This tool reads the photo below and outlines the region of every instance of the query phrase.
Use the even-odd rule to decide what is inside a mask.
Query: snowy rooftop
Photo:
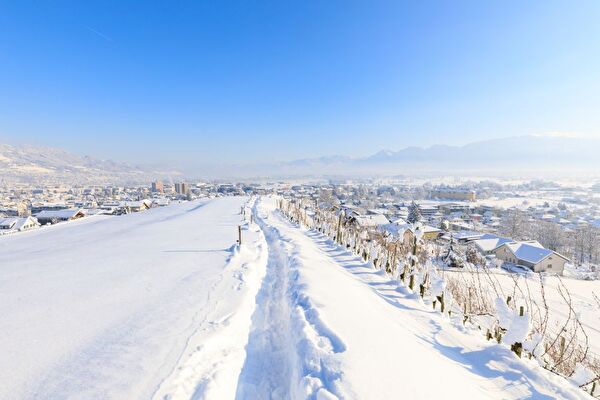
[[[42,211],[36,215],[37,218],[52,219],[52,218],[63,219],[67,219],[71,218],[75,216],[83,210],[77,209],[64,209],[62,210],[46,210]]]
[[[424,225],[422,228],[424,233],[441,232],[441,229],[428,225]]]
[[[490,234],[485,234],[479,239],[474,241],[474,243],[480,250],[484,252],[488,252],[493,250],[497,248],[506,243],[512,242],[512,240],[508,238],[505,238]]]
[[[535,264],[538,263],[552,254],[553,254],[553,251],[546,249],[538,242],[533,241],[531,242],[516,242],[508,243],[507,245],[513,253],[519,260]]]
[[[18,219],[19,218],[0,218],[0,229],[12,229],[15,225]]]
[[[454,232],[452,235],[454,239],[461,240],[472,240],[481,238],[484,234],[483,234],[479,232],[467,230],[461,230],[463,231]]]
[[[381,214],[372,214],[368,215],[356,216],[354,218],[359,225],[364,226],[376,226],[389,224],[389,220],[385,216]]]

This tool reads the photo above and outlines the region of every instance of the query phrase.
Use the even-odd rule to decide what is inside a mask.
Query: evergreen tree
[[[422,217],[422,215],[418,205],[413,201],[409,207],[409,212],[407,220],[409,223],[414,224],[421,221]]]

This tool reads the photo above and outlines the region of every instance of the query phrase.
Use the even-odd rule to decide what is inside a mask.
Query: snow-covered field
[[[248,245],[235,255],[231,249],[237,238],[237,225],[241,222],[240,206],[249,199],[224,198],[214,201],[184,203],[118,217],[95,217],[0,239],[0,389],[0,399],[150,399],[157,391],[161,394],[184,392],[191,395],[206,373],[215,373],[213,364],[227,361],[234,372],[225,371],[218,379],[234,386],[243,361],[245,339],[265,264],[265,250],[256,246],[262,242],[260,232],[244,231]],[[190,371],[185,365],[197,351],[215,352],[221,350],[231,352],[228,358],[220,354],[206,355],[201,361],[211,364]],[[219,331],[225,332],[223,342],[207,341]],[[205,337],[207,343],[198,344],[197,336]],[[192,379],[192,389],[188,391],[188,379]],[[231,334],[231,326],[240,327]],[[234,382],[226,382],[232,374]]]
[[[14,399],[383,399],[396,398],[419,399],[518,399],[541,398],[584,399],[589,397],[566,380],[551,374],[528,360],[519,360],[507,347],[486,342],[480,333],[456,326],[389,278],[319,234],[293,225],[276,211],[274,199],[222,198],[208,201],[184,203],[120,217],[97,217],[0,239],[0,355],[0,398]],[[254,210],[255,224],[244,224],[242,247],[234,246],[243,203]]]

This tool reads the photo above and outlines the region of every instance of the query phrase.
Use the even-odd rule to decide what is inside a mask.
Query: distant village
[[[598,277],[600,261],[600,184],[587,188],[573,187],[540,181],[514,184],[491,181],[464,183],[458,185],[367,180],[362,181],[331,180],[327,181],[291,183],[282,181],[265,183],[155,182],[146,185],[128,186],[80,186],[52,185],[32,187],[28,185],[0,187],[0,235],[7,235],[74,220],[102,215],[116,216],[144,211],[178,202],[221,196],[279,195],[304,204],[308,211],[314,207],[334,209],[344,215],[345,221],[393,236],[409,232],[417,221],[420,225],[425,239],[456,250],[464,259],[478,257],[485,262],[493,263],[506,269],[563,274],[567,265],[576,268],[581,276]]]
[[[467,262],[502,268],[515,273],[542,272],[563,275],[567,266],[570,274],[582,279],[600,279],[600,189],[598,185],[587,188],[570,187],[549,182],[536,181],[519,184],[502,184],[495,182],[481,182],[462,185],[432,185],[427,183],[419,185],[385,184],[373,185],[356,183],[307,186],[292,186],[283,196],[300,203],[309,211],[313,208],[336,210],[342,217],[343,224],[352,224],[390,236],[409,235],[417,223],[425,240],[436,244],[438,249],[455,252],[451,266],[460,267]]]
[[[167,206],[173,202],[189,201],[194,199],[233,195],[251,195],[266,194],[267,190],[257,185],[222,183],[217,184],[177,182],[172,184],[156,181],[149,185],[129,186],[80,186],[52,185],[31,187],[27,185],[4,187],[0,187],[0,235],[4,235],[36,229],[45,226],[100,215],[108,215],[115,216],[145,211],[152,208]]]

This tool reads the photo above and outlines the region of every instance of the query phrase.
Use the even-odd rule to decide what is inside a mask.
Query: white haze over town
[[[132,159],[118,160],[108,154],[79,155],[76,151],[67,151],[46,146],[0,144],[0,165],[4,171],[3,178],[15,177],[42,176],[71,178],[75,176],[86,179],[92,176],[101,179],[109,176],[128,181],[146,181],[157,177],[170,180],[182,178],[223,179],[326,177],[419,176],[433,178],[443,176],[518,178],[528,179],[541,177],[582,180],[587,180],[600,176],[600,135],[563,132],[544,133],[484,140],[459,146],[447,143],[426,147],[408,147],[397,150],[383,149],[375,154],[353,157],[342,155],[324,155],[320,157],[289,160],[281,160],[279,155],[273,154],[272,158],[258,162],[220,163],[207,163],[198,158],[181,157],[176,161],[166,161],[159,156],[142,159],[132,155]]]

